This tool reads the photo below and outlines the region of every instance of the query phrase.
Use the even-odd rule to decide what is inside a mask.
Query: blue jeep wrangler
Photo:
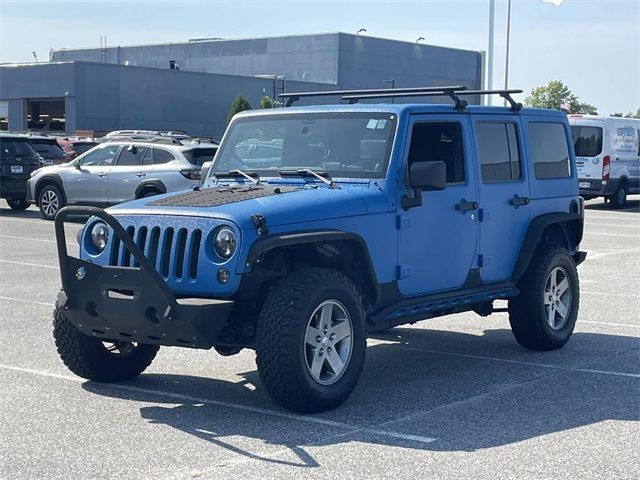
[[[286,94],[290,104],[301,97],[339,95],[349,103],[284,108],[238,114],[231,123],[200,188],[138,200],[105,210],[89,207],[66,207],[59,212],[55,224],[63,285],[54,316],[54,336],[61,359],[78,376],[106,383],[136,377],[151,363],[161,345],[210,349],[229,356],[245,348],[254,349],[260,378],[271,397],[282,406],[299,412],[318,412],[339,406],[355,387],[364,364],[367,333],[466,310],[489,316],[495,300],[508,300],[509,319],[515,339],[527,349],[550,350],[562,347],[572,335],[579,307],[579,285],[576,267],[587,255],[578,249],[583,234],[583,205],[579,196],[571,134],[566,115],[557,111],[522,108],[509,94],[520,91],[470,91],[460,87]],[[75,213],[92,215],[79,236],[80,258],[67,255],[64,222]],[[363,99],[440,95],[452,98],[455,105],[358,103]],[[511,107],[469,106],[463,96],[498,93]]]

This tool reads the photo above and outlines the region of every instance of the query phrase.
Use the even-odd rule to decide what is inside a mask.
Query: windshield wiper
[[[260,184],[260,179],[259,175],[255,172],[245,172],[236,168],[235,170],[231,170],[227,172],[214,172],[213,175],[217,177],[226,177],[241,176],[247,179],[256,185]]]
[[[282,176],[312,176],[319,180],[328,186],[333,189],[339,189],[339,186],[335,184],[329,177],[328,173],[323,171],[316,171],[306,168],[305,169],[291,170],[281,170],[277,172]]]

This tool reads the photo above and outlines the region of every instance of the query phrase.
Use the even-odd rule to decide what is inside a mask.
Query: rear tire
[[[569,255],[565,247],[554,245],[543,248],[535,254],[526,273],[518,283],[519,296],[509,300],[509,319],[514,336],[519,344],[528,349],[545,351],[561,348],[570,339],[576,323],[579,306],[579,282],[575,262]]]
[[[138,198],[146,198],[158,195],[161,193],[159,191],[154,189],[150,189],[150,190],[143,191],[142,194],[140,194]]]
[[[6,201],[9,206],[12,210],[20,211],[25,210],[29,207],[30,204],[26,201],[26,198],[8,198],[10,199],[6,199]]]
[[[51,185],[46,185],[39,191],[38,198],[38,205],[43,219],[50,220],[54,220],[57,213],[65,204],[64,198],[60,190],[57,186],[49,184]]]
[[[278,283],[270,290],[260,312],[257,331],[256,360],[261,380],[272,399],[283,407],[297,412],[316,413],[336,408],[345,401],[357,384],[365,357],[366,343],[364,310],[360,294],[351,280],[340,272],[319,268],[296,271]]]
[[[78,330],[66,317],[62,308],[56,304],[53,321],[55,342],[59,355],[64,363],[72,372],[81,377],[90,380],[107,383],[116,382],[133,378],[139,375],[151,364],[159,349],[158,345],[136,344],[125,342],[104,342],[99,339],[87,336]]]
[[[616,209],[621,209],[625,207],[627,202],[627,196],[628,192],[627,187],[624,183],[618,184],[618,186],[614,194],[610,198],[610,204],[611,208]]]

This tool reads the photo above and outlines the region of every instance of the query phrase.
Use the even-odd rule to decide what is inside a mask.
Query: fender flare
[[[136,199],[140,198],[140,195],[143,190],[150,188],[157,190],[162,194],[166,193],[167,191],[166,187],[162,181],[158,180],[145,180],[139,184],[136,188],[135,193],[135,197]]]
[[[361,236],[355,233],[329,229],[321,230],[309,230],[290,233],[276,234],[258,238],[251,247],[247,256],[246,265],[249,269],[261,262],[264,254],[277,248],[325,242],[348,241],[356,243],[362,252],[364,260],[364,267],[376,295],[378,294],[379,283],[366,242]]]
[[[582,239],[583,231],[583,217],[579,214],[573,213],[557,212],[555,213],[543,214],[532,219],[528,227],[517,258],[511,277],[511,281],[515,284],[520,279],[527,269],[532,258],[539,244],[543,233],[546,228],[552,225],[557,225],[563,230],[569,248],[569,252],[572,256],[577,254],[577,248]],[[578,255],[578,258],[581,262],[585,257]]]
[[[34,192],[34,202],[38,205],[39,198],[39,194],[44,184],[53,183],[60,191],[66,204],[66,193],[64,188],[64,184],[61,177],[58,174],[52,173],[46,175],[39,179],[35,185]]]

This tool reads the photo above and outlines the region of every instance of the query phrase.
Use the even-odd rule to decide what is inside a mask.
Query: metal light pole
[[[487,89],[491,90],[493,86],[494,51],[494,30],[495,8],[495,0],[489,0],[489,34],[487,58]],[[492,105],[492,99],[490,95],[485,96],[488,105]]]
[[[511,12],[511,0],[508,0],[507,7],[507,12],[506,35],[506,41],[505,64],[505,69],[504,86],[505,90],[508,89],[509,62],[510,44],[510,34]],[[504,105],[507,106],[507,101],[505,98]]]

